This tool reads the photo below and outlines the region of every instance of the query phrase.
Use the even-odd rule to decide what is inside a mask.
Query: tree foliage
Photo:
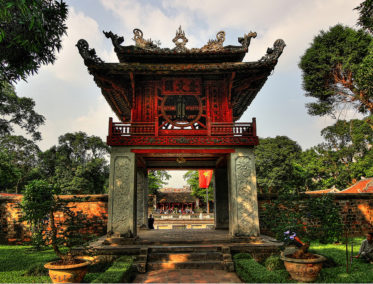
[[[56,60],[55,51],[61,50],[61,38],[66,32],[67,27],[64,22],[67,18],[68,12],[67,6],[63,1],[45,0],[3,0],[0,6],[0,81],[14,82],[20,79],[24,79],[28,76],[37,72],[41,65],[52,63]]]
[[[373,0],[364,0],[358,7],[354,8],[359,11],[358,25],[362,27],[364,29],[368,31],[372,34],[373,34]]]
[[[18,97],[15,91],[13,86],[8,83],[0,81],[0,136],[10,135],[14,130],[14,126],[17,125],[31,135],[34,140],[41,140],[41,135],[37,128],[43,124],[45,120],[43,116],[36,113],[34,109],[36,103],[30,98],[22,97]]]
[[[303,189],[304,183],[301,173],[301,168],[297,162],[302,152],[301,147],[294,141],[285,136],[276,136],[278,137],[260,139],[259,145],[255,148],[257,183],[259,192],[263,193],[296,192]]]
[[[0,190],[19,193],[23,190],[25,185],[31,180],[39,177],[38,167],[40,148],[32,141],[27,139],[22,136],[14,136],[8,135],[0,138],[0,155],[5,159],[0,162],[0,178],[2,180]]]
[[[108,182],[109,169],[107,160],[109,151],[108,147],[98,136],[89,136],[85,133],[81,132],[75,133],[67,133],[59,137],[59,144],[52,147],[40,155],[41,161],[40,166],[40,170],[45,179],[56,184],[61,190],[62,194],[95,194],[105,192]]]
[[[299,66],[302,70],[303,74],[303,87],[306,92],[306,96],[316,98],[317,102],[307,104],[309,114],[314,115],[334,115],[336,118],[339,111],[348,106],[352,106],[361,113],[373,114],[373,89],[372,85],[373,75],[373,40],[372,36],[361,30],[357,31],[348,27],[337,25],[326,31],[321,31],[319,35],[315,37],[311,45],[302,57]]]
[[[192,195],[206,202],[206,188],[200,188],[199,185],[199,175],[198,171],[192,170],[190,170],[185,173],[183,177],[190,186],[191,187]],[[211,180],[210,184],[208,188],[208,200],[213,202],[214,198],[214,183],[213,185],[214,175]]]
[[[158,190],[162,188],[163,186],[167,184],[167,182],[166,181],[170,179],[171,175],[166,171],[162,170],[149,170],[148,173],[148,186],[149,194],[157,194]]]
[[[304,171],[307,173],[307,178],[309,185],[309,189],[323,189],[335,186],[340,189],[344,189],[362,177],[368,177],[373,176],[373,152],[371,148],[373,141],[373,131],[366,119],[362,120],[355,119],[348,121],[340,120],[333,125],[323,129],[321,133],[324,138],[324,142],[302,153],[301,159]]]

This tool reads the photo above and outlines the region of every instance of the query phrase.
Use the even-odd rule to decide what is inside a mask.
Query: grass
[[[353,259],[352,265],[349,269],[349,273],[346,272],[346,248],[345,244],[325,244],[313,243],[310,248],[310,251],[327,257],[329,261],[325,265],[316,281],[319,283],[373,283],[373,265],[359,260]],[[264,282],[268,283],[279,282],[295,282],[290,279],[288,274],[284,268],[277,270],[269,271],[262,265],[249,258],[236,258],[234,257],[236,272],[241,279],[245,282]],[[354,246],[354,255],[356,255],[361,244],[362,238],[356,238],[353,240]],[[351,244],[349,244],[349,257],[351,253]]]
[[[94,283],[130,283],[134,275],[134,272],[132,271],[133,257],[129,256],[122,256],[115,261],[112,266],[107,269],[106,271],[101,274],[95,279],[91,282]]]
[[[43,271],[43,265],[48,262],[57,259],[52,249],[41,251],[34,251],[31,246],[20,246],[0,245],[0,283],[50,283],[51,281],[47,271]],[[90,267],[88,272],[83,281],[83,282],[88,283],[92,282],[95,279],[111,265],[109,264],[101,264],[99,265],[95,265]]]
[[[40,252],[33,251],[31,246],[16,246],[0,245],[0,283],[50,283],[50,279],[48,275],[42,276],[24,276],[30,267],[39,264],[45,263],[57,259],[53,251],[54,250],[47,250]]]

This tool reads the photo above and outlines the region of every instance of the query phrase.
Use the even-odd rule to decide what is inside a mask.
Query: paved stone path
[[[227,272],[223,270],[214,270],[192,269],[166,270],[162,269],[162,270],[149,271],[149,272],[142,274],[138,274],[133,282],[134,283],[242,283],[238,276],[233,272]]]

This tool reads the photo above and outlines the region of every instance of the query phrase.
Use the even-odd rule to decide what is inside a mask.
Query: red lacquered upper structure
[[[275,41],[273,48],[268,48],[266,55],[256,62],[242,62],[250,44],[251,38],[257,37],[255,32],[238,39],[240,46],[223,46],[225,32],[218,32],[216,40],[210,40],[204,47],[190,49],[186,47],[187,39],[184,32],[179,28],[174,39],[175,49],[161,48],[151,40],[145,40],[141,31],[137,29],[133,30],[135,45],[122,46],[124,39],[110,32],[104,32],[105,36],[111,39],[120,63],[105,63],[96,56],[94,49],[89,49],[88,42],[80,39],[77,45],[87,67],[120,122],[109,121],[109,134],[107,138],[108,145],[116,146],[135,145],[211,145],[252,146],[258,144],[255,118],[252,122],[240,123],[236,122],[248,107],[273,70],[285,46],[284,40]]]

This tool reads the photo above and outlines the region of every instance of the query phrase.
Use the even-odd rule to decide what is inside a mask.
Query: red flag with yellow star
[[[212,177],[213,170],[199,170],[199,187],[202,188],[208,188]]]

